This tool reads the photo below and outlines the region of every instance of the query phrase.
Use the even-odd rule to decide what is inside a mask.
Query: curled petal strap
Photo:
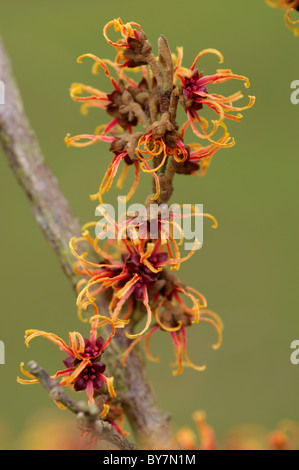
[[[110,72],[107,66],[104,61],[103,61],[96,56],[92,54],[85,54],[77,58],[78,63],[82,64],[82,59],[87,57],[93,59],[95,62],[93,66],[92,72],[95,74],[99,73],[98,72],[98,68],[101,67],[104,71],[105,74],[109,79],[116,90],[119,90],[119,87],[116,81],[110,74]]]
[[[155,362],[159,362],[161,360],[158,358],[153,358],[148,348],[148,343],[151,338],[155,332],[159,329],[159,325],[155,325],[153,328],[142,336],[139,336],[138,338],[131,342],[130,346],[128,348],[125,352],[122,357],[121,362],[123,366],[127,366],[125,362],[128,356],[137,344],[143,340],[144,338],[146,341],[146,351],[147,357],[151,360]]]
[[[76,358],[80,360],[82,359],[82,353],[84,352],[85,348],[85,344],[82,335],[77,332],[71,332],[69,335],[69,340],[70,346],[75,355]]]
[[[294,25],[298,25],[299,21],[299,20],[292,20],[291,16],[290,18],[290,12],[293,10],[288,10],[285,16],[285,23],[288,28],[289,29],[294,32],[295,36],[299,36],[299,29],[298,27],[294,27]]]
[[[25,343],[28,348],[29,344],[32,339],[39,337],[44,337],[46,338],[56,345],[69,356],[74,357],[74,353],[73,352],[66,344],[61,338],[54,334],[45,332],[44,331],[34,330],[27,330],[25,333]]]
[[[152,316],[152,312],[150,307],[149,302],[148,294],[146,286],[143,286],[143,304],[145,305],[147,312],[147,319],[146,324],[144,328],[140,333],[131,335],[132,334],[126,333],[126,335],[127,337],[133,339],[138,338],[138,337],[143,335],[148,329],[151,323]]]
[[[100,315],[96,315],[90,319],[90,323],[92,324],[93,332],[93,339],[96,335],[96,332],[98,327],[102,326],[108,323],[110,324],[112,328],[112,332],[108,339],[106,341],[102,346],[100,352],[104,351],[105,349],[109,344],[113,338],[115,334],[115,328],[122,328],[125,326],[125,322],[123,322],[119,320],[113,322],[112,320],[104,316]],[[104,321],[99,324],[98,320],[99,320],[101,319]]]
[[[193,71],[199,59],[204,55],[209,53],[218,56],[220,64],[224,62],[224,58],[220,51],[213,49],[209,48],[211,49],[206,49],[200,52],[197,56],[191,67],[192,72]]]
[[[211,324],[215,329],[218,335],[218,339],[217,343],[212,346],[215,350],[219,349],[222,343],[223,324],[219,316],[213,312],[208,310],[203,310],[200,316],[200,320]]]
[[[71,137],[69,133],[65,138],[65,142],[68,147],[72,146],[75,147],[86,147],[94,144],[101,141],[109,142],[113,142],[114,138],[115,137],[111,137],[104,135],[83,134]]]
[[[34,377],[36,376],[31,375],[24,367],[24,362],[22,362],[21,361],[20,366],[21,371],[24,375],[25,376],[29,378],[26,380],[19,377],[17,377],[17,382],[21,384],[35,384],[39,383],[39,380]]]
[[[124,296],[125,296],[128,291],[139,281],[140,277],[138,274],[135,274],[131,280],[127,282],[123,288],[116,294],[117,298],[120,299]]]
[[[111,398],[115,398],[117,396],[114,389],[114,378],[112,377],[106,377],[102,374],[99,374],[100,377],[103,382],[105,382],[107,386],[109,394]]]
[[[183,327],[181,332],[182,336],[182,345],[184,353],[185,356],[187,361],[187,365],[194,369],[198,371],[202,371],[206,370],[206,365],[200,366],[196,366],[190,359],[187,352],[186,343],[186,335],[185,330]]]
[[[103,409],[103,410],[100,415],[100,419],[104,419],[108,414],[110,410],[110,406],[108,404],[104,404]]]
[[[121,32],[122,36],[125,40],[129,37],[133,36],[133,34],[136,38],[136,32],[138,36],[138,34],[136,30],[134,30],[132,26],[136,26],[139,30],[142,29],[140,25],[134,22],[130,22],[126,24],[124,24],[120,18],[111,21],[106,24],[103,30],[103,34],[106,40],[111,46],[118,47],[126,47],[126,42],[121,39],[117,42],[116,43],[110,40],[107,34],[108,29],[113,25],[116,32]]]
[[[67,378],[63,379],[60,383],[60,385],[70,385],[74,383],[75,381],[83,371],[87,365],[88,365],[92,363],[88,360],[83,360],[76,368],[73,373],[70,374]]]

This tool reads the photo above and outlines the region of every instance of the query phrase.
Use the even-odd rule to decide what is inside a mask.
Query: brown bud
[[[145,33],[141,30],[139,33],[139,38],[133,38],[129,37],[127,40],[128,47],[124,50],[123,54],[126,60],[126,67],[133,68],[148,64],[146,57],[153,50],[150,44],[147,40]]]
[[[111,143],[110,148],[109,150],[113,153],[121,153],[123,152],[125,147],[127,144],[127,142],[121,138],[117,138],[119,139],[116,139]]]
[[[177,136],[175,131],[170,131],[172,132],[166,132],[164,140],[167,147],[172,148],[176,148],[177,144]]]
[[[175,328],[179,326],[179,321],[183,327],[190,327],[192,324],[192,320],[190,315],[188,315],[181,306],[174,306],[170,305],[172,306],[167,306],[161,315],[161,321],[166,327]]]
[[[119,82],[120,90],[115,90],[107,96],[111,103],[107,107],[107,113],[114,118],[117,118],[120,126],[125,130],[127,130],[129,125],[136,126],[139,120],[127,110],[123,110],[123,95],[126,91],[122,81]]]

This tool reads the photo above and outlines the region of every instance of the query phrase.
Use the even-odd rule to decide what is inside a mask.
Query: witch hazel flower
[[[153,313],[156,323],[145,333],[133,341],[123,355],[121,364],[125,365],[127,357],[139,342],[145,340],[145,351],[148,359],[154,362],[158,362],[161,360],[152,356],[149,347],[149,343],[154,334],[159,330],[163,332],[168,332],[174,347],[176,362],[171,365],[175,370],[173,370],[173,375],[182,374],[184,366],[193,368],[198,371],[204,371],[207,367],[204,365],[198,366],[193,363],[188,355],[186,329],[201,322],[205,322],[211,324],[216,331],[218,336],[218,341],[213,345],[213,349],[217,349],[221,346],[223,326],[222,322],[218,315],[211,311],[206,309],[207,303],[204,296],[191,287],[187,287],[173,275],[164,271],[160,280],[155,287],[153,303],[157,305]],[[191,306],[187,306],[186,298],[193,303]]]
[[[85,116],[90,108],[98,108],[103,110],[113,118],[108,124],[102,125],[97,128],[94,134],[83,134],[74,136],[67,134],[65,141],[68,147],[87,147],[100,141],[111,142],[115,140],[115,136],[109,136],[106,134],[114,132],[117,136],[121,131],[128,131],[131,135],[135,126],[141,122],[144,124],[149,124],[144,113],[142,104],[134,103],[130,100],[132,93],[136,98],[140,94],[139,101],[144,98],[145,88],[148,87],[147,81],[144,77],[139,84],[131,78],[127,76],[117,63],[107,59],[101,59],[92,54],[83,54],[76,60],[81,64],[85,58],[93,59],[94,63],[92,69],[92,74],[98,74],[99,69],[102,69],[112,85],[112,91],[106,92],[101,91],[93,87],[79,83],[75,83],[71,85],[70,92],[71,98],[75,101],[81,104],[81,112]],[[111,68],[115,72],[117,79],[112,76]]]
[[[111,321],[115,322],[119,320],[125,322],[129,321],[135,302],[142,302],[146,311],[146,324],[140,333],[134,335],[126,333],[128,337],[133,338],[138,337],[148,330],[152,320],[152,312],[149,292],[159,279],[164,268],[178,269],[179,265],[191,257],[196,250],[196,246],[185,257],[181,257],[179,251],[171,249],[171,245],[163,246],[160,239],[154,240],[140,239],[136,230],[133,237],[118,239],[119,227],[115,223],[116,238],[107,241],[103,250],[99,245],[101,235],[94,239],[90,236],[86,226],[80,239],[71,239],[70,248],[77,261],[74,267],[75,271],[82,276],[82,280],[78,283],[78,292],[77,305],[82,319],[82,310],[86,310],[91,306],[96,308],[96,301],[99,294],[105,292],[111,292],[111,299],[109,308]],[[89,262],[83,249],[85,241],[89,243],[102,259],[99,263]],[[89,228],[94,224],[87,224]]]
[[[295,25],[299,25],[299,20],[293,20],[291,17],[291,13],[296,10],[298,13],[299,11],[299,0],[266,0],[268,5],[279,8],[286,11],[285,16],[285,23],[288,28],[289,29],[294,32],[295,36],[299,36],[299,28]]]
[[[71,386],[77,392],[86,390],[90,404],[94,402],[94,393],[102,389],[106,383],[111,398],[116,396],[113,385],[113,377],[108,377],[104,374],[106,370],[106,366],[101,360],[102,355],[110,343],[115,333],[115,326],[108,318],[99,315],[90,318],[91,327],[90,338],[84,338],[79,332],[73,332],[69,334],[69,346],[57,335],[38,330],[26,330],[25,343],[28,348],[32,340],[38,337],[43,337],[47,339],[58,346],[67,356],[63,361],[65,368],[64,370],[60,370],[51,377],[53,379],[61,378],[60,385]],[[110,336],[106,341],[101,337],[97,337],[97,328],[108,323],[112,326],[112,332]],[[34,384],[40,382],[24,369],[24,363],[21,363],[21,370],[28,379],[17,378],[18,382],[22,384]]]
[[[86,57],[92,58],[96,61],[95,65],[99,65],[99,62],[105,64],[106,75],[108,75],[113,86],[113,91],[108,93],[103,92],[90,86],[78,83],[71,84],[70,92],[71,98],[75,101],[81,104],[81,113],[85,116],[90,108],[100,108],[113,118],[107,126],[109,126],[109,131],[119,126],[124,130],[132,131],[132,128],[137,125],[138,121],[137,117],[131,114],[130,111],[125,111],[122,100],[122,96],[126,88],[124,81],[125,77],[123,72],[116,68],[119,76],[119,80],[118,82],[111,77],[109,69],[102,60],[90,54],[86,54],[78,58],[78,62],[82,64],[82,59]],[[76,146],[76,142],[74,138],[70,138],[67,135],[66,144]],[[86,138],[85,146],[91,145],[93,143],[90,138],[90,141]],[[137,83],[127,77],[127,81],[134,83],[134,87],[138,87]],[[76,140],[82,140],[86,137],[82,136],[77,136]],[[98,73],[98,69],[93,68],[94,73]],[[111,61],[105,61],[111,64]]]
[[[182,66],[183,56],[183,48],[178,48],[178,54],[175,58],[176,64],[174,71],[175,81],[179,81],[180,101],[186,112],[188,117],[187,126],[191,127],[196,136],[202,139],[208,139],[212,142],[212,137],[215,133],[218,127],[219,123],[226,119],[237,121],[241,120],[242,116],[240,112],[252,107],[255,101],[254,96],[249,96],[249,103],[242,107],[234,105],[235,102],[243,98],[243,94],[239,91],[227,97],[214,93],[209,92],[208,88],[212,85],[220,84],[233,79],[244,81],[245,87],[249,88],[250,84],[249,80],[243,76],[234,74],[230,69],[222,69],[211,75],[205,75],[196,68],[198,62],[200,58],[207,54],[215,54],[219,59],[222,64],[224,60],[222,54],[215,49],[206,49],[200,52],[189,69]],[[198,114],[205,106],[215,112],[218,118],[216,121],[212,121],[213,127],[211,132],[207,133],[208,123]]]
[[[194,324],[194,316],[190,312],[179,305],[174,306],[166,303],[164,311],[159,315],[161,307],[161,303],[158,308],[153,314],[157,322],[153,327],[144,334],[133,341],[124,354],[122,358],[122,364],[125,365],[126,358],[140,341],[145,340],[145,351],[148,359],[154,362],[160,362],[160,358],[154,357],[151,353],[149,347],[149,342],[156,331],[169,332],[174,349],[176,362],[170,365],[173,369],[173,375],[177,375],[183,372],[184,367],[189,367],[197,371],[204,371],[207,365],[195,365],[190,358],[187,349],[187,342],[186,329],[190,327]],[[199,317],[199,321],[211,323],[218,333],[218,341],[213,345],[213,349],[217,349],[221,346],[223,325],[218,315],[211,311],[207,310],[202,310]]]
[[[206,145],[195,143],[187,144],[189,145],[185,147],[188,153],[187,159],[181,164],[177,164],[173,166],[177,174],[204,176],[206,172],[210,165],[212,158],[215,154],[220,148],[232,148],[235,144],[235,140],[230,136],[224,123],[220,123],[217,127],[221,127],[223,130],[223,134],[219,138],[217,142]],[[184,135],[186,130],[189,125],[189,122],[186,126],[186,123],[181,130],[182,137]]]

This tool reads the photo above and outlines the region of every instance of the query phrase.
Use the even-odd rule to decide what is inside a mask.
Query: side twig
[[[77,415],[78,426],[81,431],[90,433],[99,440],[104,440],[112,444],[121,450],[138,450],[135,445],[128,441],[128,439],[117,432],[114,427],[107,422],[98,418],[99,414],[98,408],[94,405],[89,405],[83,402],[78,403],[73,400],[67,395],[59,384],[48,375],[46,371],[39,366],[36,362],[32,361],[28,363],[29,372],[36,377],[45,390],[47,391],[51,399],[61,404],[72,412]]]

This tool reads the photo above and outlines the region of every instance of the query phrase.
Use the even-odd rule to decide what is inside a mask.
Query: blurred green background
[[[79,105],[70,99],[68,90],[71,82],[83,82],[104,89],[108,83],[102,75],[91,76],[91,62],[87,60],[80,66],[76,61],[77,56],[86,52],[113,59],[114,54],[101,35],[103,24],[116,17],[141,23],[154,47],[160,33],[166,34],[173,51],[177,45],[184,45],[186,66],[190,65],[199,50],[210,47],[221,50],[225,58],[224,67],[249,77],[252,85],[249,93],[256,95],[257,101],[253,109],[244,113],[243,121],[229,127],[238,144],[234,148],[218,152],[205,178],[176,176],[174,202],[203,203],[205,211],[214,214],[220,223],[216,232],[205,222],[205,245],[181,270],[182,279],[202,292],[208,300],[209,307],[220,314],[225,324],[223,347],[215,353],[210,346],[215,337],[210,328],[200,325],[188,331],[190,357],[197,363],[208,363],[207,372],[201,373],[186,369],[181,377],[172,377],[169,365],[173,353],[170,338],[159,333],[152,344],[152,350],[162,358],[161,364],[148,364],[148,371],[162,407],[171,413],[174,429],[192,424],[191,414],[198,409],[204,409],[220,440],[229,428],[244,423],[260,423],[272,429],[280,419],[289,418],[299,421],[298,399],[299,368],[290,364],[290,342],[299,337],[298,311],[298,171],[298,119],[299,107],[290,103],[290,82],[299,79],[299,41],[284,27],[282,11],[269,8],[262,0],[243,2],[236,0],[190,0],[186,3],[166,0],[146,2],[55,0],[44,2],[33,0],[0,0],[0,28],[23,97],[25,108],[45,156],[73,210],[83,224],[94,218],[95,204],[89,201],[88,195],[96,191],[110,158],[104,143],[85,149],[65,149],[64,134],[92,132],[96,126],[108,120],[102,111],[91,110],[86,118],[79,113]],[[0,150],[1,270],[1,297],[0,338],[6,344],[6,365],[0,366],[0,425],[3,429],[2,448],[18,448],[24,445],[18,437],[40,411],[49,409],[54,420],[62,415],[38,386],[21,386],[16,383],[19,362],[34,359],[53,372],[61,365],[62,353],[46,340],[35,341],[28,351],[23,342],[24,329],[35,328],[55,332],[67,338],[68,331],[78,329],[84,334],[87,328],[77,320],[73,292],[56,259],[31,215],[29,205]],[[134,201],[141,202],[151,186],[144,174],[143,181]],[[214,57],[202,59],[204,72],[211,73],[219,66]],[[243,84],[235,81],[233,90],[243,89]],[[105,199],[111,203],[116,192]]]

